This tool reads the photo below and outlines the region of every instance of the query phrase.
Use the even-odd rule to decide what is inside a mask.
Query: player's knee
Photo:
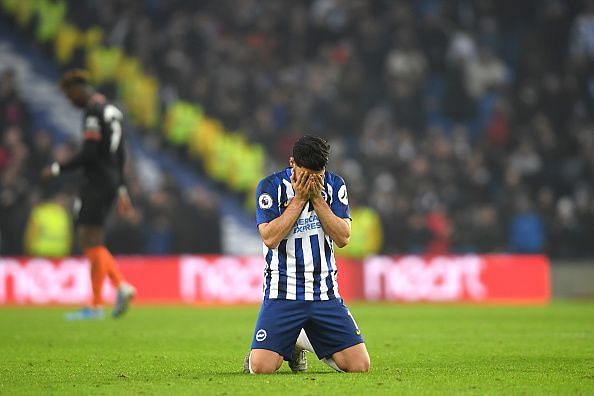
[[[102,228],[103,227],[99,227],[82,225],[79,228],[78,237],[79,235],[79,242],[83,250],[93,247],[103,245],[104,243],[104,232]]]
[[[370,365],[370,360],[369,356],[364,357],[366,358],[361,359],[358,363],[357,368],[356,366],[357,371],[355,372],[358,372],[365,373],[369,371]]]
[[[276,372],[277,368],[277,364],[273,361],[255,358],[252,358],[250,362],[250,368],[252,373],[257,374],[271,374]]]
[[[342,368],[344,371],[352,373],[365,373],[369,371],[370,365],[370,360],[369,356],[365,356],[358,359],[347,362],[344,368]]]

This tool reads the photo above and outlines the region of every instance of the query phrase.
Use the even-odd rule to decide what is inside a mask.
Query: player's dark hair
[[[64,74],[60,84],[61,89],[64,90],[77,85],[89,85],[89,74],[86,70],[80,69],[73,69],[68,71]]]
[[[330,147],[327,141],[323,138],[305,135],[296,142],[293,147],[293,156],[295,163],[299,166],[315,171],[320,171],[324,169],[328,163]]]

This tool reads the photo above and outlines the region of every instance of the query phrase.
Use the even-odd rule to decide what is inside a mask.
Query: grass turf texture
[[[251,395],[418,394],[594,394],[594,303],[555,303],[547,307],[525,307],[352,304],[351,309],[363,331],[372,360],[372,370],[367,374],[337,374],[309,354],[309,372],[294,375],[285,363],[278,374],[266,376],[241,375],[242,360],[248,348],[258,307],[195,308],[187,307],[134,307],[127,317],[117,321],[65,322],[62,308],[0,308],[0,394],[176,394]]]

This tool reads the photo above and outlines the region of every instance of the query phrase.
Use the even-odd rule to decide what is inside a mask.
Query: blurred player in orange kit
[[[75,213],[78,229],[79,243],[90,263],[93,298],[92,305],[66,315],[68,320],[102,319],[104,315],[101,292],[104,280],[107,275],[117,290],[117,300],[111,315],[116,319],[125,313],[136,293],[135,288],[125,281],[112,255],[104,245],[105,235],[105,222],[116,199],[118,215],[125,216],[132,214],[133,208],[124,181],[123,172],[125,159],[124,140],[121,122],[123,117],[121,111],[111,104],[90,85],[88,73],[84,70],[76,69],[65,73],[60,84],[62,90],[73,105],[84,110],[83,125],[83,143],[81,151],[66,163],[55,162],[42,170],[42,178],[48,179],[74,169],[83,169],[83,175],[79,188],[79,196],[75,204]]]

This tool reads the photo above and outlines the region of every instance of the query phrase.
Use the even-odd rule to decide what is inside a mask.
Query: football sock
[[[296,346],[299,348],[306,350],[310,352],[315,353],[314,349],[309,340],[306,333],[305,332],[302,328],[296,342]]]
[[[343,370],[339,368],[333,359],[333,358],[329,357],[331,358],[325,358],[321,359],[324,363],[338,372],[344,372]]]
[[[302,328],[296,342],[296,347],[306,350],[310,352],[315,353],[315,351],[304,330]],[[330,358],[326,358],[320,359],[327,365],[338,372],[345,372],[339,368],[331,356]]]
[[[251,352],[250,352],[248,360],[248,365],[250,374],[255,374],[252,368],[251,363]]]
[[[102,297],[101,295],[103,283],[106,275],[108,276],[112,283],[117,289],[124,281],[123,277],[117,266],[115,260],[109,251],[105,246],[95,246],[84,250],[84,254],[88,259],[91,265],[91,279],[93,295],[92,305],[95,307],[102,305]]]
[[[84,250],[84,254],[90,262],[92,291],[93,296],[92,301],[92,306],[95,308],[99,307],[102,303],[102,298],[101,293],[103,284],[107,271],[106,267],[101,257],[101,247],[93,247]]]
[[[98,247],[100,250],[101,259],[104,264],[106,268],[107,275],[113,284],[116,288],[120,286],[124,280],[122,275],[118,268],[115,260],[109,250],[103,246]]]

